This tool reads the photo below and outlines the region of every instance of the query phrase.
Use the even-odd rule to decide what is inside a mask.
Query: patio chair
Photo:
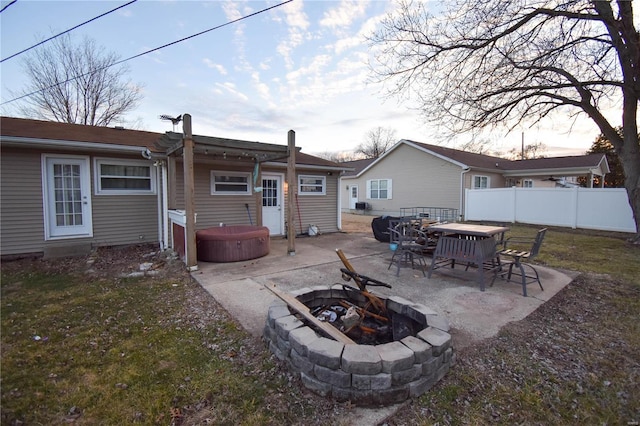
[[[521,279],[512,282],[520,282],[522,286],[523,296],[527,297],[527,284],[537,282],[543,292],[544,290],[538,272],[531,264],[522,262],[526,260],[529,261],[536,257],[542,244],[547,228],[544,228],[538,231],[534,239],[528,238],[512,237],[505,239],[503,249],[498,252],[498,257],[501,262],[503,257],[513,259],[506,263],[500,263],[501,267],[508,266],[508,270],[503,270],[500,274],[502,277],[507,276],[506,280],[510,282],[513,274]],[[511,244],[532,244],[531,249],[527,251],[507,247]],[[525,271],[525,266],[531,269],[533,275],[527,275]],[[519,268],[519,273],[513,271],[514,267]]]
[[[389,264],[388,269],[395,264],[397,268],[396,275],[399,276],[400,267],[410,266],[413,270],[417,265],[425,277],[426,275],[425,270],[427,266],[423,255],[424,245],[427,240],[426,234],[420,230],[418,226],[408,221],[396,220],[389,220],[390,247],[393,251],[393,255]]]

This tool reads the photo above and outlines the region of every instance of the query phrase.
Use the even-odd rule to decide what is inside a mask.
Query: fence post
[[[511,215],[511,223],[516,223],[517,217],[517,194],[518,194],[516,186],[512,186],[511,189],[512,208]]]
[[[570,206],[573,210],[569,210],[573,212],[572,217],[572,221],[571,225],[572,229],[576,229],[577,228],[578,216],[578,211],[579,205],[578,198],[579,192],[578,194],[579,187],[573,187],[575,188],[571,188],[572,193],[571,200],[572,205]]]

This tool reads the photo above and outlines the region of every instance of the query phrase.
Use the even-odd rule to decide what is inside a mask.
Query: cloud
[[[286,78],[290,83],[294,83],[298,81],[303,77],[311,75],[317,75],[330,63],[332,59],[330,55],[318,55],[313,58],[310,64],[306,67],[302,67],[290,72],[286,74]]]
[[[310,24],[307,15],[303,12],[304,5],[304,1],[297,1],[286,4],[281,9],[284,14],[286,23],[289,27],[298,29],[303,30],[307,30]]]
[[[208,68],[214,69],[218,71],[221,75],[227,75],[228,73],[226,69],[225,69],[223,65],[214,63],[213,61],[207,58],[204,58],[203,61]]]
[[[237,89],[235,84],[230,82],[227,82],[223,83],[215,83],[215,87],[216,86],[222,89],[228,93],[233,95],[237,98],[245,102],[249,100],[249,97],[243,93],[238,90]]]
[[[329,27],[333,29],[341,28],[350,26],[355,20],[365,15],[367,7],[369,3],[368,1],[352,0],[342,0],[337,7],[329,9],[324,13],[323,17],[319,22],[321,26]]]
[[[288,27],[288,38],[284,40],[278,45],[276,50],[283,58],[286,67],[289,69],[293,66],[293,61],[291,55],[294,49],[302,44],[305,38],[305,34],[310,24],[308,18],[303,9],[304,5],[304,1],[295,1],[284,6],[278,9],[284,13],[284,20]],[[274,18],[277,20],[280,18]]]
[[[264,83],[260,81],[260,74],[256,71],[252,72],[251,77],[253,84],[260,97],[266,101],[269,102],[269,106],[275,106],[271,100],[270,90],[269,86]]]

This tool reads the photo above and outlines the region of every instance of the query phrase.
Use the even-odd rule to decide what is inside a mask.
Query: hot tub
[[[269,231],[268,227],[248,225],[231,225],[204,229],[196,232],[197,254],[198,260],[210,262],[233,262],[252,259],[268,255],[270,247]]]

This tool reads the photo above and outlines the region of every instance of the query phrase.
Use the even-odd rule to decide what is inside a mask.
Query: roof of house
[[[369,158],[365,159],[362,159],[343,162],[340,163],[348,167],[353,168],[353,170],[345,173],[344,176],[354,176],[358,174],[376,160],[375,158]]]
[[[511,161],[502,167],[506,170],[525,170],[549,168],[597,167],[603,159],[604,153],[594,153],[578,156],[574,156],[552,157],[522,160]]]
[[[8,137],[26,139],[39,140],[45,143],[49,141],[64,141],[116,145],[126,147],[144,147],[155,153],[164,154],[164,147],[156,143],[167,134],[136,130],[125,129],[118,127],[105,127],[53,122],[29,119],[6,117],[0,117],[0,135],[4,138]],[[327,160],[297,151],[296,156],[296,164],[343,170],[349,167]],[[279,159],[274,162],[286,163],[287,159]],[[248,142],[229,139],[224,139],[229,142]],[[281,146],[286,150],[286,145]]]
[[[463,167],[468,167],[476,169],[492,170],[503,173],[537,170],[595,169],[599,167],[604,160],[606,164],[606,156],[598,153],[578,156],[553,157],[524,160],[511,160],[494,156],[470,152],[408,140],[401,140],[382,156],[376,159],[358,160],[342,163],[354,168],[354,172],[346,174],[345,176],[356,176],[375,163],[382,160],[386,155],[402,144],[406,144],[420,150],[439,157]],[[604,169],[608,171],[608,166]]]
[[[156,150],[153,143],[162,135],[158,133],[112,127],[105,127],[53,122],[9,117],[0,117],[0,134],[4,137],[8,136],[25,138],[83,142],[112,144],[126,146],[145,147],[152,151]]]

